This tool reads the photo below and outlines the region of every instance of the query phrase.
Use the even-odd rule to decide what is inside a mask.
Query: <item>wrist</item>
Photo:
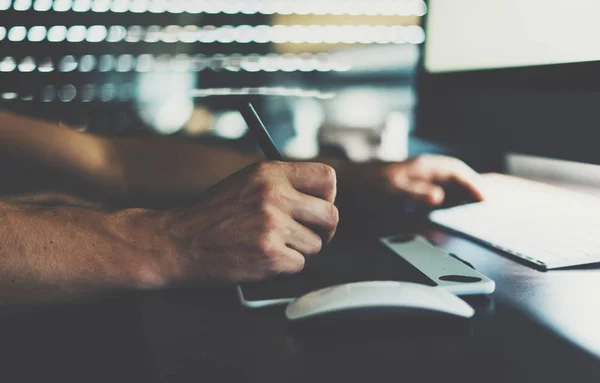
[[[181,279],[184,267],[179,251],[172,240],[168,228],[168,212],[143,209],[128,209],[118,213],[119,217],[121,234],[130,244],[132,249],[131,260],[126,267],[127,279],[134,288],[159,288]]]

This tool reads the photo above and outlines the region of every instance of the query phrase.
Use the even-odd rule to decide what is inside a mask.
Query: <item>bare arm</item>
[[[120,211],[92,210],[76,207],[54,206],[36,206],[35,202],[26,204],[2,201],[0,207],[0,303],[50,301],[70,298],[111,289],[153,287],[165,283],[162,276],[173,275],[173,262],[168,260],[168,247],[159,242],[161,237],[152,231],[153,226],[149,224],[152,213],[145,210],[124,210]]]
[[[161,137],[115,139],[110,142],[109,168],[118,169],[119,184],[126,185],[126,193],[127,199],[143,205],[169,204],[176,201],[192,202],[204,191],[250,164],[265,160],[259,156],[252,156],[223,148],[200,143],[196,143],[185,140]]]
[[[205,190],[249,164],[263,160],[262,156],[252,156],[213,146],[164,137],[155,137],[106,139],[48,123],[0,112],[0,192],[16,182],[17,186],[33,178],[41,181],[33,190],[58,190],[96,201],[114,203],[124,206],[165,206],[192,202]],[[459,160],[443,157],[425,157],[398,163],[353,164],[346,161],[320,158],[319,161],[333,166],[339,175],[341,192],[362,199],[376,200],[381,196],[392,197],[407,196],[431,205],[439,205],[445,200],[445,194],[441,184],[456,183],[476,199],[483,198],[476,173]],[[23,163],[30,165],[25,171],[14,173],[14,165]]]
[[[334,170],[321,164],[298,164],[265,163],[248,167],[210,189],[193,206],[159,211],[143,209],[109,210],[99,207],[93,209],[76,207],[77,200],[68,201],[70,206],[49,206],[55,197],[37,197],[32,201],[20,196],[19,202],[0,200],[0,304],[61,300],[114,289],[154,288],[173,283],[193,280],[205,283],[236,283],[261,279],[282,273],[294,273],[303,269],[305,257],[317,254],[324,243],[333,237],[338,223],[338,213],[333,203],[336,191]]]
[[[114,177],[108,170],[108,161],[105,153],[108,149],[108,141],[97,137],[62,127],[50,122],[26,118],[11,113],[0,111],[0,192],[20,193],[26,191],[66,191],[79,194],[83,194],[92,190],[99,191],[107,186]]]
[[[147,202],[192,200],[208,188],[242,168],[261,159],[217,147],[190,142],[185,140],[161,137],[123,138],[110,139],[76,131],[54,123],[32,119],[0,111],[0,192],[55,191],[74,194],[91,200],[129,205],[134,201],[140,206]]]

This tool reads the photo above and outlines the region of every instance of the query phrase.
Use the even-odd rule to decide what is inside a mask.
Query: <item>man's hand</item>
[[[448,157],[428,155],[411,159],[407,161],[398,163],[377,163],[344,165],[340,171],[340,187],[343,187],[345,192],[363,194],[375,199],[377,195],[406,197],[433,207],[441,205],[445,202],[449,191],[457,187],[462,190],[464,195],[476,200],[483,200],[484,198],[481,186],[480,175],[460,160]]]
[[[336,195],[336,176],[333,168],[320,164],[276,163],[261,163],[247,168],[226,179],[209,190],[195,206],[163,213],[162,223],[181,265],[181,278],[232,282],[253,281],[283,273],[287,274],[296,273],[303,269],[306,257],[319,253],[323,245],[331,240],[335,233],[339,218],[337,208],[333,205]]]

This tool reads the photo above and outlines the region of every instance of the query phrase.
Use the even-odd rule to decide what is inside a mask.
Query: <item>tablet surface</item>
[[[419,283],[431,286],[438,286],[458,295],[491,294],[495,289],[495,283],[465,263],[444,252],[421,236],[407,235],[399,235],[380,239],[373,249],[367,252],[362,249],[351,251],[326,250],[321,254],[307,261],[305,268],[300,274],[280,276],[262,282],[241,284],[237,289],[241,303],[247,307],[261,307],[287,303],[307,293],[323,288],[341,284],[368,281],[398,281]]]

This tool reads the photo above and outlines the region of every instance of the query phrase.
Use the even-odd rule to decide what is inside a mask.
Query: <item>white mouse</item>
[[[381,314],[390,313],[401,316],[415,317],[448,316],[462,318],[471,318],[474,314],[474,309],[458,297],[442,289],[414,283],[400,282],[373,281],[345,284],[322,289],[307,294],[289,303],[286,309],[286,318],[291,321],[299,321],[338,314],[349,315],[363,313]]]

